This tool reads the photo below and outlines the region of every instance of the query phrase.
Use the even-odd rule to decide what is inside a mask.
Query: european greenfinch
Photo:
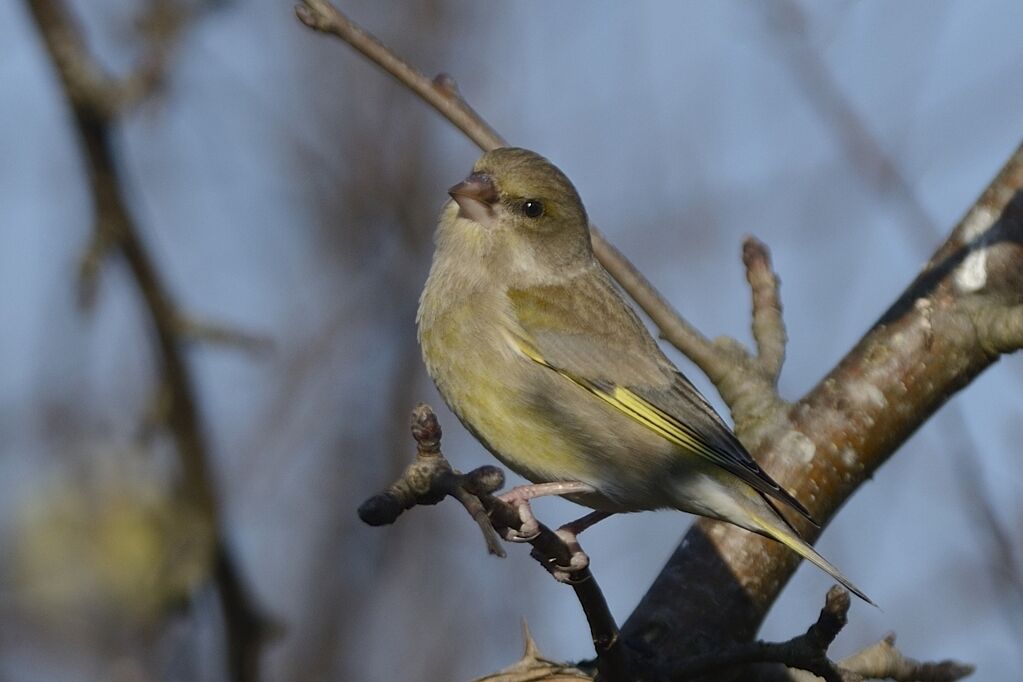
[[[695,387],[666,357],[593,254],[586,211],[573,184],[557,167],[533,151],[502,147],[483,154],[467,179],[451,188],[436,231],[436,249],[417,315],[418,335],[426,367],[447,404],[469,431],[504,464],[537,485],[534,494],[558,494],[597,511],[571,530],[578,530],[612,513],[670,508],[725,521],[781,542],[869,602],[865,595],[802,539],[778,510],[778,503],[811,520],[806,508],[763,470]]]

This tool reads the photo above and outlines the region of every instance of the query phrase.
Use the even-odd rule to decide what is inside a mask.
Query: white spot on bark
[[[852,468],[856,466],[858,462],[857,452],[852,447],[848,447],[843,449],[841,456],[842,463],[848,468]]]
[[[800,432],[793,430],[787,433],[783,438],[779,446],[784,452],[790,453],[799,461],[805,464],[809,464],[812,460],[816,451],[816,447],[812,440]]]
[[[971,251],[957,271],[955,280],[958,287],[963,293],[975,292],[983,288],[986,284],[987,266],[987,247],[982,245]]]
[[[887,401],[882,391],[875,385],[866,381],[852,382],[846,389],[852,401],[867,406],[874,408],[882,408],[887,405]]]
[[[964,220],[962,235],[963,242],[970,242],[983,234],[993,224],[996,217],[994,213],[986,206],[980,205],[970,211]]]
[[[957,287],[964,293],[968,293],[977,291],[985,286],[987,274],[987,246],[984,242],[985,233],[995,221],[996,216],[991,210],[984,206],[978,206],[965,218],[962,233],[962,241],[972,249],[956,272],[955,279]]]

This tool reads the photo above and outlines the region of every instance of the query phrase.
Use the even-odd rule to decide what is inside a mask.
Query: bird
[[[782,506],[813,522],[809,510],[759,466],[726,423],[660,348],[593,253],[587,212],[573,183],[556,165],[531,150],[505,146],[485,152],[464,180],[450,188],[438,221],[433,259],[415,318],[424,364],[446,404],[469,432],[502,463],[531,482],[504,498],[528,511],[529,498],[557,494],[595,511],[560,529],[579,556],[562,577],[588,564],[574,536],[614,513],[672,509],[724,521],[779,542],[822,569],[862,600],[874,603],[803,539],[778,508]],[[523,510],[523,521],[536,525],[531,513]]]

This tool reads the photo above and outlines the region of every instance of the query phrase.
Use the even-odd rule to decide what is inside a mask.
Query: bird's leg
[[[539,524],[532,512],[529,501],[538,497],[579,493],[590,493],[596,490],[591,486],[580,482],[568,481],[564,481],[518,486],[499,496],[501,500],[516,507],[521,523],[520,529],[504,528],[496,528],[505,540],[516,542],[529,542],[539,534]]]
[[[578,542],[577,536],[590,527],[614,514],[615,512],[595,511],[560,527],[556,532],[570,550],[571,556],[568,566],[546,565],[546,567],[559,582],[571,583],[575,574],[589,566],[589,559]]]

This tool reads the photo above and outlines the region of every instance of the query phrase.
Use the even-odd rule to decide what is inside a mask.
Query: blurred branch
[[[28,0],[37,24],[43,29],[42,34],[63,83],[66,94],[75,110],[102,120],[112,120],[151,94],[162,84],[168,61],[187,16],[183,7],[169,0],[153,0],[142,22],[150,39],[147,43],[147,51],[137,67],[129,75],[119,78],[109,76],[92,54],[85,43],[82,31],[61,0]]]
[[[920,201],[911,183],[828,70],[827,61],[811,44],[808,27],[809,20],[803,7],[797,0],[772,0],[761,5],[768,16],[769,24],[776,34],[776,46],[787,61],[789,69],[803,90],[808,101],[831,131],[841,146],[842,155],[879,196],[894,195],[903,208],[914,237],[921,249],[930,249],[941,232]]]
[[[205,514],[217,531],[212,578],[220,591],[226,625],[231,675],[234,680],[254,680],[257,676],[259,649],[263,624],[226,545],[220,508],[214,492],[208,447],[200,424],[195,391],[184,358],[180,322],[183,318],[145,247],[126,200],[112,140],[112,126],[128,105],[152,91],[163,78],[172,38],[180,31],[182,15],[169,11],[167,3],[159,2],[152,5],[154,25],[165,25],[164,39],[154,41],[140,67],[129,78],[118,80],[106,75],[86,46],[81,32],[61,0],[26,0],[52,58],[74,116],[78,137],[83,149],[96,212],[96,232],[83,260],[83,275],[90,280],[96,274],[104,252],[116,247],[126,262],[143,299],[155,335],[160,366],[161,415],[166,417],[165,425],[174,440],[183,471],[180,493]]]
[[[110,77],[88,49],[79,26],[61,0],[27,0],[58,73],[80,130],[90,132],[82,138],[92,157],[102,153],[99,148],[107,144],[105,125],[157,90],[163,82],[167,64],[180,32],[185,25],[186,11],[169,0],[153,0],[149,7],[149,13],[143,21],[149,35],[147,50],[138,67],[127,76],[120,78]],[[79,301],[87,308],[93,300],[101,264],[123,236],[123,217],[117,205],[118,201],[111,189],[113,170],[93,163],[91,176],[96,215],[93,236],[80,261],[79,280]]]
[[[213,321],[200,320],[176,311],[173,321],[175,332],[181,339],[214,345],[221,345],[254,354],[259,354],[271,351],[273,347],[273,339],[241,330]]]
[[[1019,545],[1017,539],[1018,533],[1004,521],[994,503],[994,499],[983,478],[983,460],[977,455],[982,451],[972,434],[963,410],[958,405],[944,423],[946,432],[944,439],[959,453],[956,459],[956,480],[966,501],[965,509],[973,519],[973,534],[982,544],[979,556],[971,552],[971,556],[986,566],[996,590],[1000,593],[999,605],[1018,637],[1023,636],[1023,568],[1017,556]]]
[[[519,530],[523,523],[516,507],[492,495],[505,484],[503,472],[495,466],[482,466],[464,475],[453,469],[441,452],[440,443],[442,432],[435,414],[429,406],[421,403],[412,413],[411,433],[417,444],[416,458],[386,491],[370,498],[359,507],[359,517],[369,525],[377,526],[393,524],[404,510],[421,505],[434,505],[449,496],[458,500],[478,525],[484,537],[489,554],[505,557],[493,525]],[[587,618],[601,670],[607,681],[628,681],[625,652],[618,634],[618,629],[596,580],[587,567],[573,574],[572,586]],[[571,563],[572,551],[558,535],[545,525],[539,524],[539,531],[529,542],[533,547],[532,555],[542,566],[566,566]]]

